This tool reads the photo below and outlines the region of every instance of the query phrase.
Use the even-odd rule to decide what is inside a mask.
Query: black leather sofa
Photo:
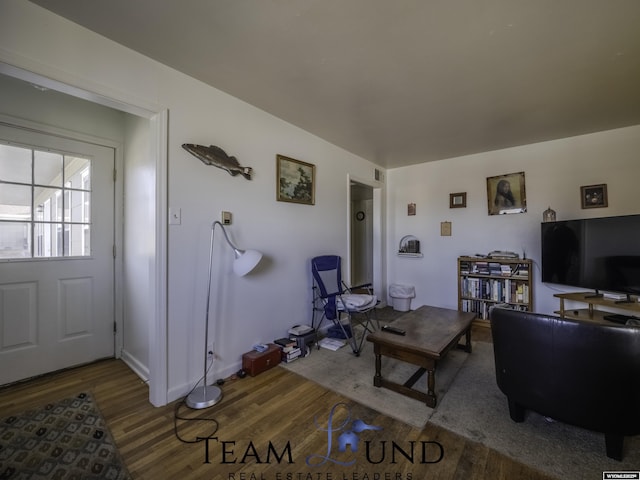
[[[555,316],[524,312],[503,308],[494,308],[490,315],[498,387],[507,396],[510,416],[516,422],[524,422],[526,409],[565,423],[604,433],[607,457],[622,460],[624,437],[640,433],[640,327],[566,319]]]

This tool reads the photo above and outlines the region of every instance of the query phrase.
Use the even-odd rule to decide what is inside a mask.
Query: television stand
[[[626,299],[614,301],[616,302],[613,303],[618,304],[630,304],[635,303],[630,294],[627,294]]]
[[[603,298],[604,295],[602,293],[601,294],[597,288],[593,294],[586,294],[585,293],[584,298]]]
[[[614,310],[621,310],[635,316],[640,316],[640,304],[637,300],[637,297],[628,296],[628,302],[624,300],[625,303],[618,303],[618,301],[604,297],[595,297],[589,292],[578,292],[576,293],[568,293],[556,294],[553,296],[560,299],[560,310],[555,312],[562,317],[588,321],[594,321],[600,323],[610,323],[604,317],[613,313],[618,313]],[[565,305],[565,300],[575,303],[587,304],[588,308],[574,308],[574,304],[567,308]],[[594,308],[595,306],[604,308],[600,309]]]

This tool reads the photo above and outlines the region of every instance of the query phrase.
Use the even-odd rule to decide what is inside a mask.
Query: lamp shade
[[[233,264],[233,269],[235,274],[239,276],[243,276],[249,273],[257,266],[260,261],[262,257],[262,253],[258,251],[254,250],[248,250],[244,251],[235,249],[236,258]]]

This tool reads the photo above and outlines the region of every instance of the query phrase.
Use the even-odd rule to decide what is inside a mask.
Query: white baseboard
[[[141,361],[132,355],[127,351],[123,349],[120,356],[121,360],[125,362],[125,364],[145,382],[148,382],[150,377],[148,367],[144,365]]]

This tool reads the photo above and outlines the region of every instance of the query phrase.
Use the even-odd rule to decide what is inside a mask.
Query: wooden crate
[[[248,374],[253,377],[277,365],[281,360],[281,351],[280,347],[274,344],[268,344],[268,349],[263,352],[251,351],[242,355],[242,369]]]

